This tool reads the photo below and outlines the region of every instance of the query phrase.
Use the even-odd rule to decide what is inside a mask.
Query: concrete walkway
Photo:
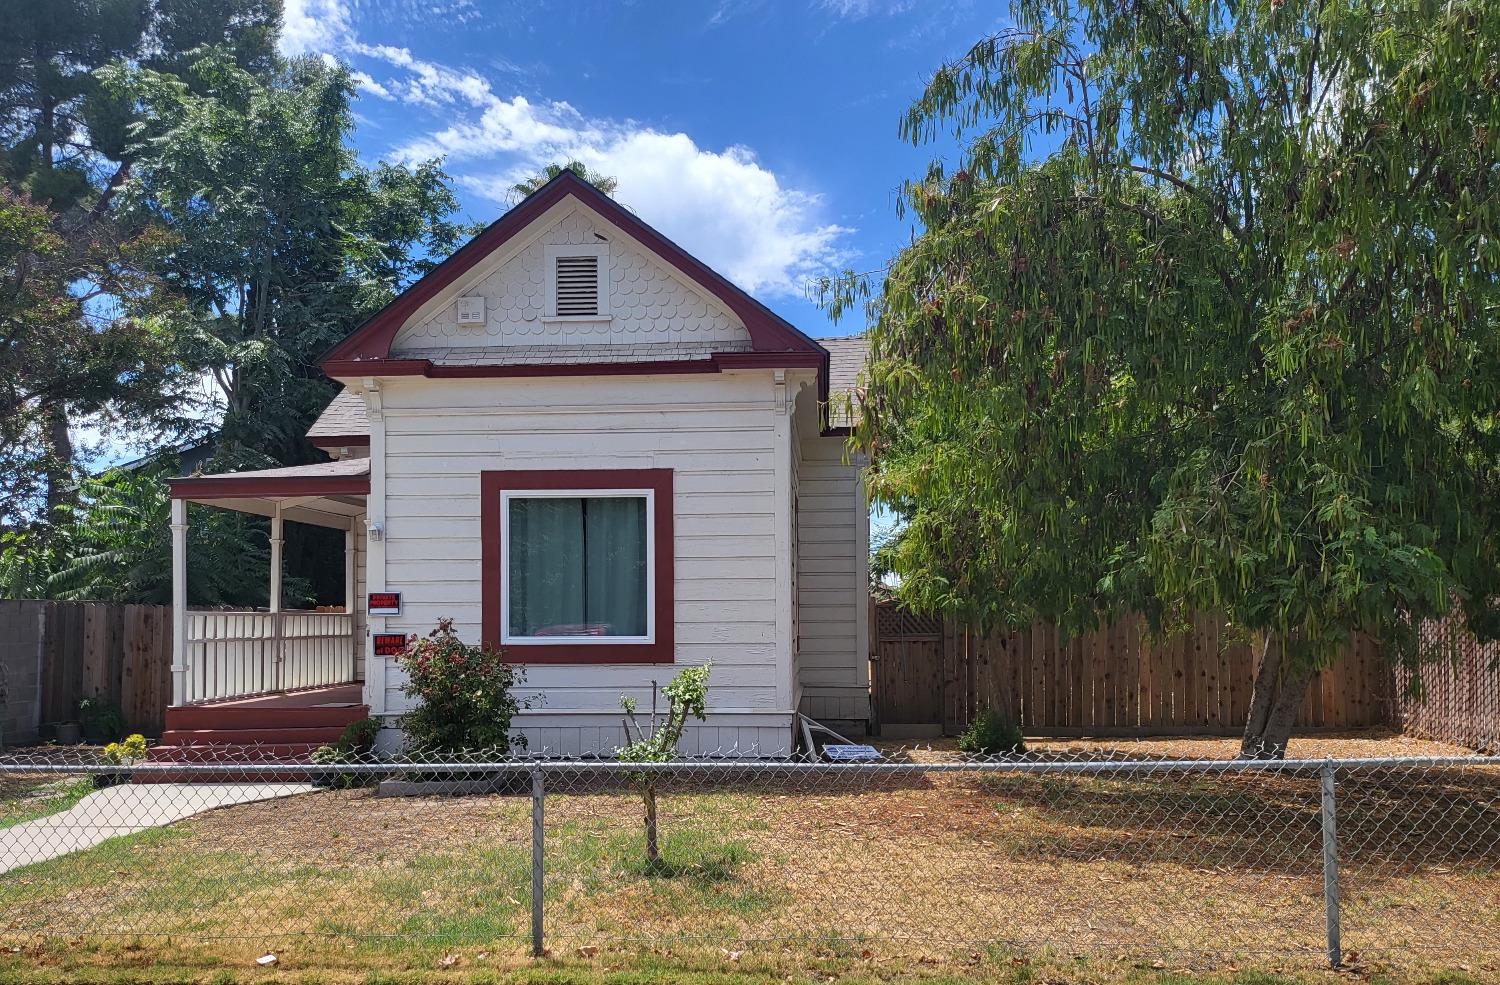
[[[90,792],[69,810],[0,830],[0,873],[94,846],[110,838],[162,826],[217,808],[312,792],[319,789],[309,784],[287,783],[196,784],[126,784]]]

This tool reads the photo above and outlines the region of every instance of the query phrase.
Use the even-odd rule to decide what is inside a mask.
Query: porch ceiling
[[[266,516],[274,516],[279,505],[282,518],[286,520],[339,529],[351,529],[356,516],[364,511],[369,488],[369,460],[361,458],[281,468],[179,478],[168,481],[172,498]]]

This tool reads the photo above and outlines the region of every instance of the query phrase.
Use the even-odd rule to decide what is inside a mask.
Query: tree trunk
[[[60,404],[52,404],[47,410],[49,462],[47,468],[47,485],[46,502],[48,519],[52,521],[55,510],[58,506],[76,501],[76,487],[72,468],[74,452],[68,428],[69,424],[66,409]]]
[[[1284,643],[1273,634],[1268,632],[1262,638],[1259,664],[1253,686],[1250,708],[1242,738],[1240,758],[1253,759],[1283,759],[1292,727],[1312,676],[1310,671],[1289,669],[1286,664]]]
[[[649,868],[654,869],[660,864],[657,829],[657,807],[654,787],[647,785],[643,790],[643,798],[645,809],[645,826],[646,854]]]

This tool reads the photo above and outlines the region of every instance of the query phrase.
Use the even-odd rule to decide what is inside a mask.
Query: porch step
[[[338,740],[344,729],[341,725],[270,728],[233,728],[169,729],[163,733],[160,743],[162,747],[188,746],[237,747],[248,750],[265,745],[288,744],[300,745],[305,744],[320,745]]]
[[[131,779],[136,783],[230,783],[307,782],[306,773],[277,768],[292,765],[304,765],[310,762],[311,753],[324,743],[318,742],[282,742],[271,744],[237,744],[225,743],[158,745],[148,750],[147,761],[154,764],[173,763],[190,764],[197,768],[190,771],[157,770],[137,772]],[[249,773],[238,770],[221,773],[200,768],[215,763],[236,764],[253,764],[259,768]]]
[[[148,750],[148,762],[194,764],[243,763],[266,767],[253,773],[200,771],[178,773],[170,770],[137,774],[136,782],[242,782],[305,781],[305,775],[276,769],[280,766],[309,763],[312,751],[338,739],[348,724],[366,717],[368,706],[345,700],[349,688],[336,688],[232,701],[172,707],[166,711],[166,727],[160,743]]]
[[[255,706],[202,704],[167,708],[165,722],[167,731],[280,729],[335,727],[340,728],[368,716],[368,705],[349,705],[301,707],[259,707]]]

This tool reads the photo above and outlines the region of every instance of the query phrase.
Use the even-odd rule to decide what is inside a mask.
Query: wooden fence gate
[[[953,683],[943,679],[948,653],[953,647],[948,626],[939,618],[915,614],[894,605],[881,603],[875,606],[872,633],[871,677],[873,717],[883,734],[890,736],[912,736],[940,734],[944,717],[944,703]]]
[[[1150,639],[1140,618],[1129,619],[1068,640],[1047,623],[982,635],[881,602],[872,621],[872,713],[877,730],[887,735],[956,734],[983,708],[995,708],[1011,716],[1031,735],[1237,734],[1244,726],[1254,674],[1254,659],[1247,645],[1221,639],[1221,620],[1204,614],[1194,619],[1191,631],[1166,639]],[[1349,645],[1343,658],[1312,682],[1297,721],[1301,728],[1353,728],[1393,722],[1393,678],[1373,641],[1360,636]]]

